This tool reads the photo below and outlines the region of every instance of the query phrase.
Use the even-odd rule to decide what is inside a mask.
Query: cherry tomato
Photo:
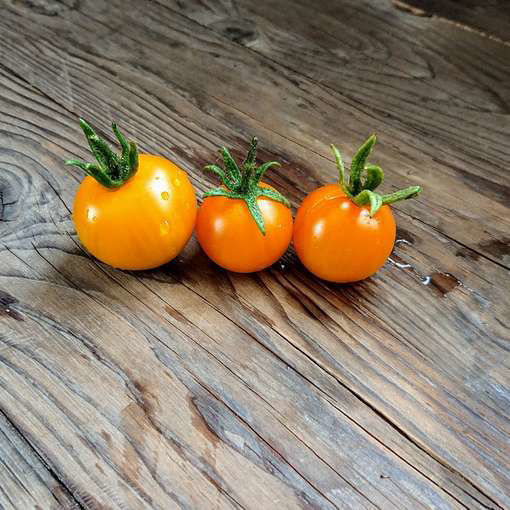
[[[373,191],[383,180],[382,170],[375,165],[367,165],[366,161],[375,141],[374,135],[368,139],[359,150],[353,159],[348,184],[345,179],[342,159],[337,149],[333,147],[340,175],[340,184],[330,184],[317,189],[307,196],[298,210],[294,227],[293,242],[297,255],[305,267],[318,277],[329,281],[343,283],[362,280],[372,275],[382,267],[391,253],[396,235],[396,225],[389,204],[395,201],[415,197],[421,190],[417,185],[388,195],[379,195]],[[361,179],[366,172],[366,180]]]
[[[351,282],[364,279],[375,273],[386,261],[392,250],[396,234],[396,225],[389,206],[382,206],[374,216],[370,217],[369,207],[356,205],[343,191],[339,184],[331,184],[320,188],[308,195],[299,209],[295,221],[293,241],[296,252],[304,266],[319,278],[334,282]]]
[[[246,273],[262,270],[277,261],[287,249],[292,237],[293,224],[290,205],[286,199],[272,187],[259,181],[263,174],[269,167],[279,165],[274,161],[255,167],[255,157],[257,140],[254,138],[248,155],[240,169],[224,147],[221,151],[225,165],[225,170],[213,164],[205,167],[220,176],[225,186],[209,191],[199,209],[196,226],[197,239],[205,252],[216,264],[231,271]]]
[[[265,226],[265,234],[262,234],[257,224],[254,220],[244,200],[230,198],[223,196],[210,196],[205,199],[199,210],[197,219],[196,230],[197,239],[208,256],[218,265],[231,271],[245,273],[262,270],[277,261],[285,252],[288,247],[292,237],[293,222],[290,209],[284,205],[271,199],[263,197],[257,197],[257,203],[261,211]],[[274,189],[264,183],[259,183],[263,188]]]
[[[80,241],[89,252],[101,261],[119,269],[139,270],[157,267],[173,259],[183,248],[192,234],[196,217],[196,197],[191,184],[185,172],[173,163],[160,156],[144,154],[132,156],[136,169],[125,169],[124,180],[120,169],[114,176],[115,168],[100,167],[92,168],[90,163],[86,164],[75,161],[69,163],[79,166],[89,173],[80,186],[74,201],[73,218]],[[94,152],[106,150],[106,144],[99,144],[88,126],[84,129]],[[98,160],[107,161],[99,152]],[[105,172],[99,176],[98,170]],[[111,159],[111,154],[105,154]]]

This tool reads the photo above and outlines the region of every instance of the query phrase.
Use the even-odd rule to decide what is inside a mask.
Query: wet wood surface
[[[389,1],[192,0],[188,1],[0,0],[0,508],[10,509],[410,508],[510,509],[510,185],[510,48],[489,22],[483,26],[486,35],[443,20],[443,13],[427,17]],[[113,119],[147,152],[165,155],[187,170],[199,196],[215,181],[201,170],[223,143],[241,155],[251,134],[260,137],[260,158],[278,158],[284,165],[267,176],[297,206],[308,191],[337,177],[328,144],[337,143],[348,159],[362,140],[375,131],[379,140],[373,159],[387,172],[386,191],[418,183],[425,188],[419,198],[393,207],[400,231],[392,258],[376,276],[355,285],[332,285],[315,279],[302,268],[291,250],[271,269],[252,275],[229,274],[210,263],[193,239],[177,260],[155,271],[123,272],[105,266],[87,255],[78,242],[70,211],[81,176],[61,163],[69,157],[89,158],[76,117],[83,115],[106,134]]]

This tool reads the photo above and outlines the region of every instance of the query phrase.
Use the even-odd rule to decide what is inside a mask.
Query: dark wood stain
[[[111,446],[112,444],[112,438],[111,436],[107,431],[103,430],[101,431],[101,435],[108,445]]]
[[[477,252],[471,249],[463,247],[461,247],[455,252],[456,256],[469,259],[474,260],[474,261],[479,260],[480,256]]]
[[[168,305],[164,305],[164,308],[169,315],[179,322],[187,322],[187,320],[183,314],[176,310],[172,307]]]
[[[149,391],[146,385],[136,379],[134,382],[133,380],[133,385],[136,389],[138,393],[137,398],[139,404],[149,419],[152,419],[156,409],[157,409],[158,403],[157,399],[154,394]]]
[[[80,0],[62,0],[58,1],[54,0],[13,0],[14,5],[18,5],[22,7],[30,10],[37,14],[47,16],[58,16],[69,10],[75,9],[79,1]]]
[[[415,235],[410,231],[401,226],[397,226],[396,239],[397,242],[403,240],[407,242],[407,243],[414,244],[415,240]]]
[[[495,257],[499,259],[510,256],[510,237],[508,238],[497,239],[480,242],[479,246],[481,249],[485,250]]]
[[[255,24],[252,20],[231,18],[231,19],[222,20],[211,25],[212,28],[222,33],[223,36],[235,43],[243,45],[249,45],[255,42],[258,37],[258,35]]]
[[[24,321],[23,317],[18,311],[13,308],[18,302],[11,295],[4,291],[0,290],[0,316],[5,316],[14,319],[18,321]]]

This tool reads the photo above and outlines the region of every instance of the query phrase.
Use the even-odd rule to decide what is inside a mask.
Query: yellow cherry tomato
[[[124,159],[129,165],[136,164],[136,168],[122,167],[120,157],[105,152],[106,144],[99,139],[88,125],[84,126],[81,122],[94,154],[103,165],[73,161],[69,162],[83,169],[89,174],[82,182],[75,198],[73,209],[73,218],[80,241],[89,252],[103,262],[120,269],[137,270],[154,268],[172,260],[183,248],[191,236],[194,228],[197,210],[195,193],[187,174],[171,161],[155,155],[132,153],[130,163],[128,150],[136,150],[134,144],[124,146],[125,138],[120,142],[126,150]],[[124,137],[113,127],[120,140]],[[117,169],[113,163],[120,161]]]

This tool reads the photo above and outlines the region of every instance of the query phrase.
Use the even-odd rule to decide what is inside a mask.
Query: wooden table
[[[331,0],[206,0],[1,0],[0,15],[0,509],[207,509],[510,508],[510,182],[510,13],[507,2]],[[356,285],[331,285],[314,278],[300,266],[292,250],[274,267],[254,275],[231,274],[213,266],[193,240],[178,259],[159,270],[135,273],[114,270],[89,257],[79,245],[69,211],[82,175],[62,165],[65,158],[91,159],[76,119],[81,114],[106,134],[113,119],[144,151],[166,155],[188,171],[199,196],[216,181],[201,170],[223,143],[240,155],[252,134],[260,138],[260,158],[279,158],[284,167],[268,174],[268,181],[286,193],[295,208],[308,191],[337,177],[328,144],[341,146],[348,162],[356,147],[373,131],[380,140],[372,159],[387,171],[386,191],[418,183],[425,189],[419,198],[394,206],[399,228],[393,259],[376,276]]]

